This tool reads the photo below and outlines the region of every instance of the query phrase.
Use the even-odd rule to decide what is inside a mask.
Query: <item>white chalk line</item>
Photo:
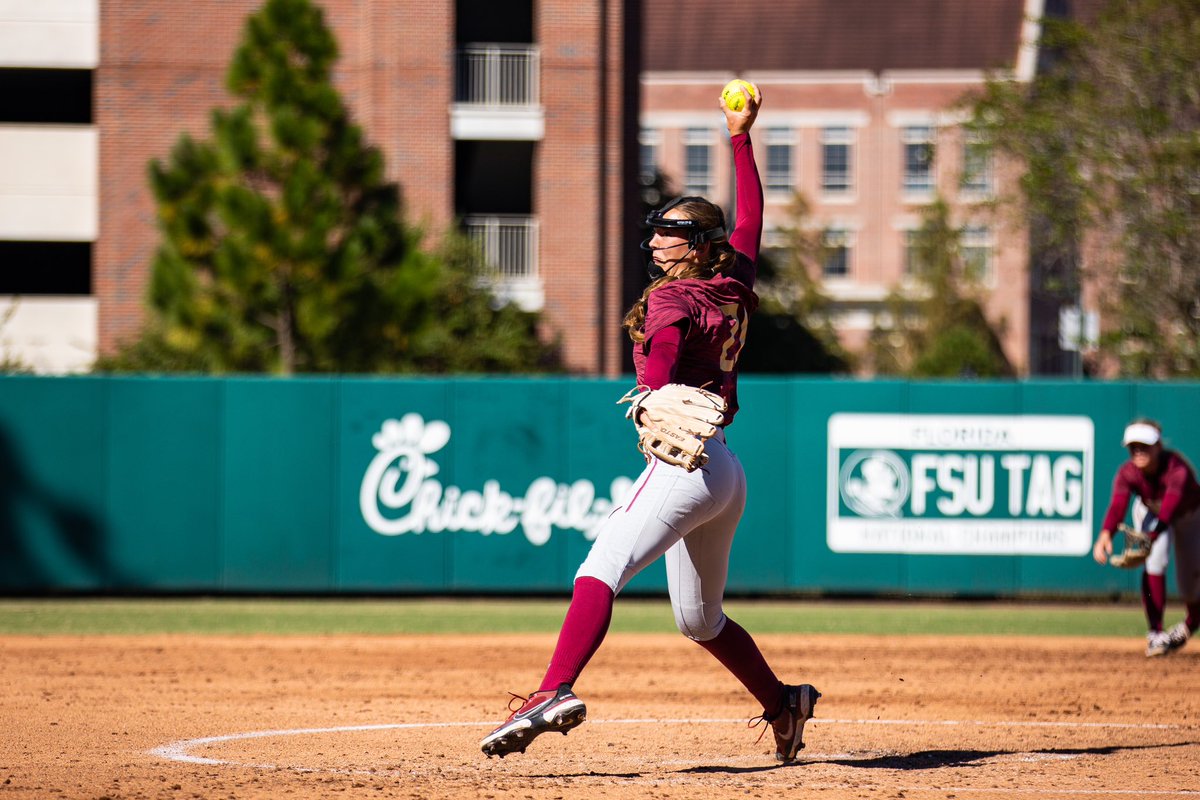
[[[187,751],[205,745],[230,741],[301,735],[382,730],[417,729],[459,727],[485,727],[490,723],[464,722],[452,722],[448,723],[403,723],[274,730],[259,731],[204,737],[174,742],[149,750],[150,754],[170,760],[196,764],[247,766],[258,768],[273,769],[276,765],[244,764],[228,760],[214,759],[189,755]],[[341,770],[329,770],[337,772]]]
[[[149,753],[169,760],[216,765],[237,763],[229,761],[189,755],[187,751],[201,746],[229,741],[315,734],[385,730],[424,729],[459,727],[479,727],[485,729],[495,724],[494,720],[477,722],[446,722],[400,723],[256,731],[196,738],[174,742],[152,749]],[[853,725],[1012,727],[1134,729],[1143,730],[1178,730],[1181,726],[1172,724],[1101,722],[945,720],[861,719],[841,719],[813,718],[808,725],[828,725],[832,724]],[[589,720],[589,725],[617,724],[636,725],[677,724],[727,724],[744,723],[745,719],[695,718],[648,718],[634,719]],[[241,766],[271,766],[237,764]]]
[[[320,768],[237,762],[231,759],[211,758],[191,754],[196,748],[233,741],[320,734],[369,732],[373,730],[403,730],[439,728],[487,728],[493,726],[493,721],[479,722],[399,722],[325,728],[293,728],[273,730],[257,730],[174,741],[148,751],[153,756],[181,763],[269,770],[282,769],[298,772],[319,772],[337,775],[388,775],[391,771]],[[820,726],[831,724],[858,724],[864,726],[961,727],[994,728],[1096,728],[1150,730],[1176,730],[1182,728],[1176,724],[1122,722],[1044,722],[1025,720],[992,721],[976,720],[836,720],[832,717],[808,722]],[[936,788],[988,794],[1080,795],[1200,796],[1200,791],[1157,792],[1153,790],[1091,789],[1020,789],[948,787]],[[590,720],[588,724],[739,724],[745,721],[714,718],[646,718],[642,720]],[[851,752],[824,756],[812,754],[806,759],[855,758]],[[913,792],[925,792],[935,787],[893,787]],[[812,783],[808,788],[821,788]]]
[[[148,751],[152,755],[174,761],[199,764],[244,766],[274,770],[277,765],[261,764],[250,764],[191,755],[188,751],[198,747],[230,741],[318,734],[391,730],[467,727],[487,728],[494,725],[494,721],[475,722],[446,722],[400,723],[255,731],[195,738],[168,743]],[[1003,727],[1136,729],[1141,730],[1177,730],[1182,726],[1171,724],[1101,722],[946,720],[860,719],[811,719],[808,725],[854,725]],[[744,719],[696,718],[648,718],[634,719],[589,720],[589,725],[617,724],[632,725],[682,724],[727,724],[744,723]]]

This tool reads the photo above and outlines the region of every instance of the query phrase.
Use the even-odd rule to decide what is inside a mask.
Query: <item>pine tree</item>
[[[479,279],[479,259],[460,237],[451,235],[438,253],[420,250],[421,232],[403,224],[399,186],[384,179],[384,160],[353,121],[330,77],[339,50],[320,9],[310,0],[268,0],[247,22],[227,75],[227,87],[239,104],[212,112],[210,141],[181,136],[166,162],[153,161],[149,169],[162,239],[153,262],[149,296],[153,314],[141,337],[100,368],[291,373],[300,372],[533,371],[554,366],[554,351],[536,340],[536,317],[508,306],[495,310]]]

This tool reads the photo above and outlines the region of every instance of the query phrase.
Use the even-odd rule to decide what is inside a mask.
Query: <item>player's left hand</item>
[[[1123,553],[1110,557],[1109,562],[1112,566],[1124,569],[1136,569],[1142,566],[1147,560],[1151,552],[1152,542],[1147,534],[1135,528],[1123,524],[1118,527],[1125,540],[1125,547]]]
[[[635,422],[639,438],[639,449],[645,456],[652,456],[669,464],[681,467],[690,472],[702,467],[709,459],[704,450],[706,441],[717,433],[718,427],[724,424],[727,407],[726,401],[719,395],[700,388],[679,384],[667,384],[656,391],[643,386],[636,387],[624,395],[617,403],[631,403],[627,416]]]

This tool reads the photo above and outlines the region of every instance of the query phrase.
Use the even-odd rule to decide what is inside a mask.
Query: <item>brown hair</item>
[[[645,341],[644,326],[648,298],[652,292],[673,281],[693,278],[707,280],[721,273],[728,272],[732,267],[736,258],[736,253],[728,240],[726,233],[699,247],[709,247],[709,259],[689,265],[677,275],[666,275],[651,282],[640,297],[630,308],[623,320],[623,327],[635,344]],[[684,201],[676,206],[685,218],[700,221],[703,231],[721,227],[724,218],[718,207],[706,200],[698,198]]]

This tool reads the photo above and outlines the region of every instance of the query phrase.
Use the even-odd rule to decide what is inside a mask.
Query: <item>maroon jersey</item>
[[[1114,532],[1124,519],[1132,494],[1140,497],[1162,522],[1169,524],[1176,518],[1200,506],[1200,489],[1194,472],[1188,463],[1174,451],[1163,450],[1160,455],[1157,473],[1147,476],[1130,461],[1123,464],[1114,479],[1112,496],[1102,529]]]
[[[737,360],[744,345],[748,319],[758,305],[758,297],[743,282],[724,276],[718,276],[708,280],[690,279],[674,281],[652,292],[648,300],[644,330],[648,341],[660,330],[682,321],[686,323],[686,330],[677,360],[674,382],[710,389],[725,398],[728,404],[727,425],[737,412]],[[644,382],[646,355],[644,347],[634,347],[634,361],[639,383]]]
[[[706,280],[688,279],[672,281],[653,291],[648,297],[644,327],[645,343],[634,345],[633,355],[638,384],[646,384],[647,352],[656,333],[681,322],[684,332],[675,360],[672,381],[704,388],[722,395],[728,406],[725,424],[731,423],[737,411],[737,360],[745,343],[749,317],[758,307],[758,296],[752,291],[756,276],[756,264],[762,229],[763,193],[749,135],[740,134],[731,138],[736,175],[737,211],[736,227],[729,240],[737,255],[731,271]]]

